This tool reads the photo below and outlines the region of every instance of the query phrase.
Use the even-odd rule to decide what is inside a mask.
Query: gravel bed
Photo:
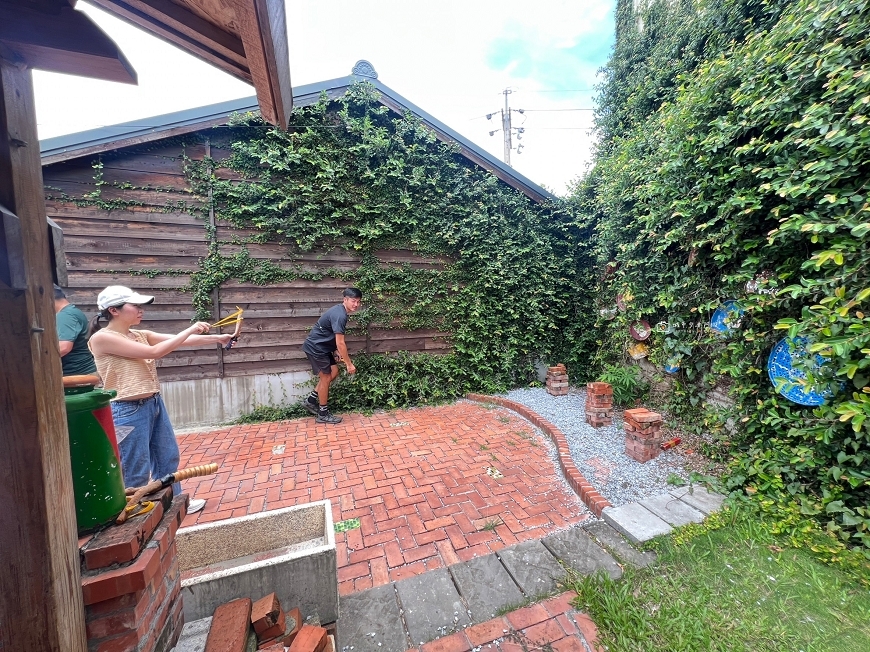
[[[622,427],[621,411],[614,409],[614,425],[595,429],[585,422],[585,390],[573,390],[566,396],[552,396],[542,388],[514,390],[502,396],[532,409],[557,427],[565,434],[573,461],[578,469],[597,490],[615,506],[631,503],[672,490],[674,485],[668,483],[668,477],[675,476],[688,480],[692,467],[697,467],[698,454],[686,455],[683,447],[661,452],[658,457],[645,463],[636,462],[625,453],[625,436]],[[668,439],[674,433],[667,433]]]

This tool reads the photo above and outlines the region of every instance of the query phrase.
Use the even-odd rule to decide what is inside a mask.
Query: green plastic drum
[[[113,521],[126,506],[125,490],[110,403],[116,392],[93,389],[99,379],[94,377],[64,377],[64,388],[70,447],[77,526],[80,534]]]

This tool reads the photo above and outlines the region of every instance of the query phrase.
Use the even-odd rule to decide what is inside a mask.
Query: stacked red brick
[[[548,393],[555,396],[564,396],[568,394],[568,377],[565,365],[561,363],[548,369],[546,379],[546,388]]]
[[[93,652],[164,652],[173,648],[179,636],[183,622],[180,575],[175,538],[177,530],[186,513],[186,495],[172,499],[171,488],[152,496],[156,507],[146,515],[131,519],[119,526],[113,526],[80,541],[82,576],[81,582],[85,608],[88,651]]]
[[[246,652],[254,648],[264,652],[284,652],[286,646],[292,652],[334,652],[334,639],[325,628],[302,623],[300,610],[296,608],[284,613],[274,592],[254,602],[247,598],[241,598],[221,605],[215,610],[205,647],[205,652]]]
[[[624,420],[626,453],[635,460],[642,463],[655,458],[661,451],[662,437],[661,433],[662,421],[662,415],[643,408],[639,408],[624,411]]]
[[[606,426],[612,425],[612,411],[613,390],[610,384],[602,382],[592,382],[587,384],[587,393],[585,407],[585,414],[586,422],[596,428]]]

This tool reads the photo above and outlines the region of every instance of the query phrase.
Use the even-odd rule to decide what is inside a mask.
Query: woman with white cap
[[[124,482],[127,487],[140,487],[177,470],[180,456],[177,442],[161,396],[155,361],[180,347],[207,344],[227,344],[233,335],[203,335],[211,328],[206,322],[197,322],[175,335],[130,328],[142,322],[143,306],[153,302],[155,297],[139,294],[124,286],[109,286],[99,293],[97,303],[100,313],[91,321],[89,346],[105,389],[118,392],[111,404],[112,413],[119,444]],[[204,506],[205,500],[190,500],[189,512],[199,511]],[[177,496],[182,489],[177,482],[172,489]],[[100,319],[108,320],[108,324],[102,329]]]

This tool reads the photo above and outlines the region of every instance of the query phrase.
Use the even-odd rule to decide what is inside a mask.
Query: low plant
[[[615,404],[621,406],[630,406],[648,390],[648,385],[641,377],[639,368],[635,366],[626,366],[618,364],[607,364],[598,379],[613,386],[613,399]]]

